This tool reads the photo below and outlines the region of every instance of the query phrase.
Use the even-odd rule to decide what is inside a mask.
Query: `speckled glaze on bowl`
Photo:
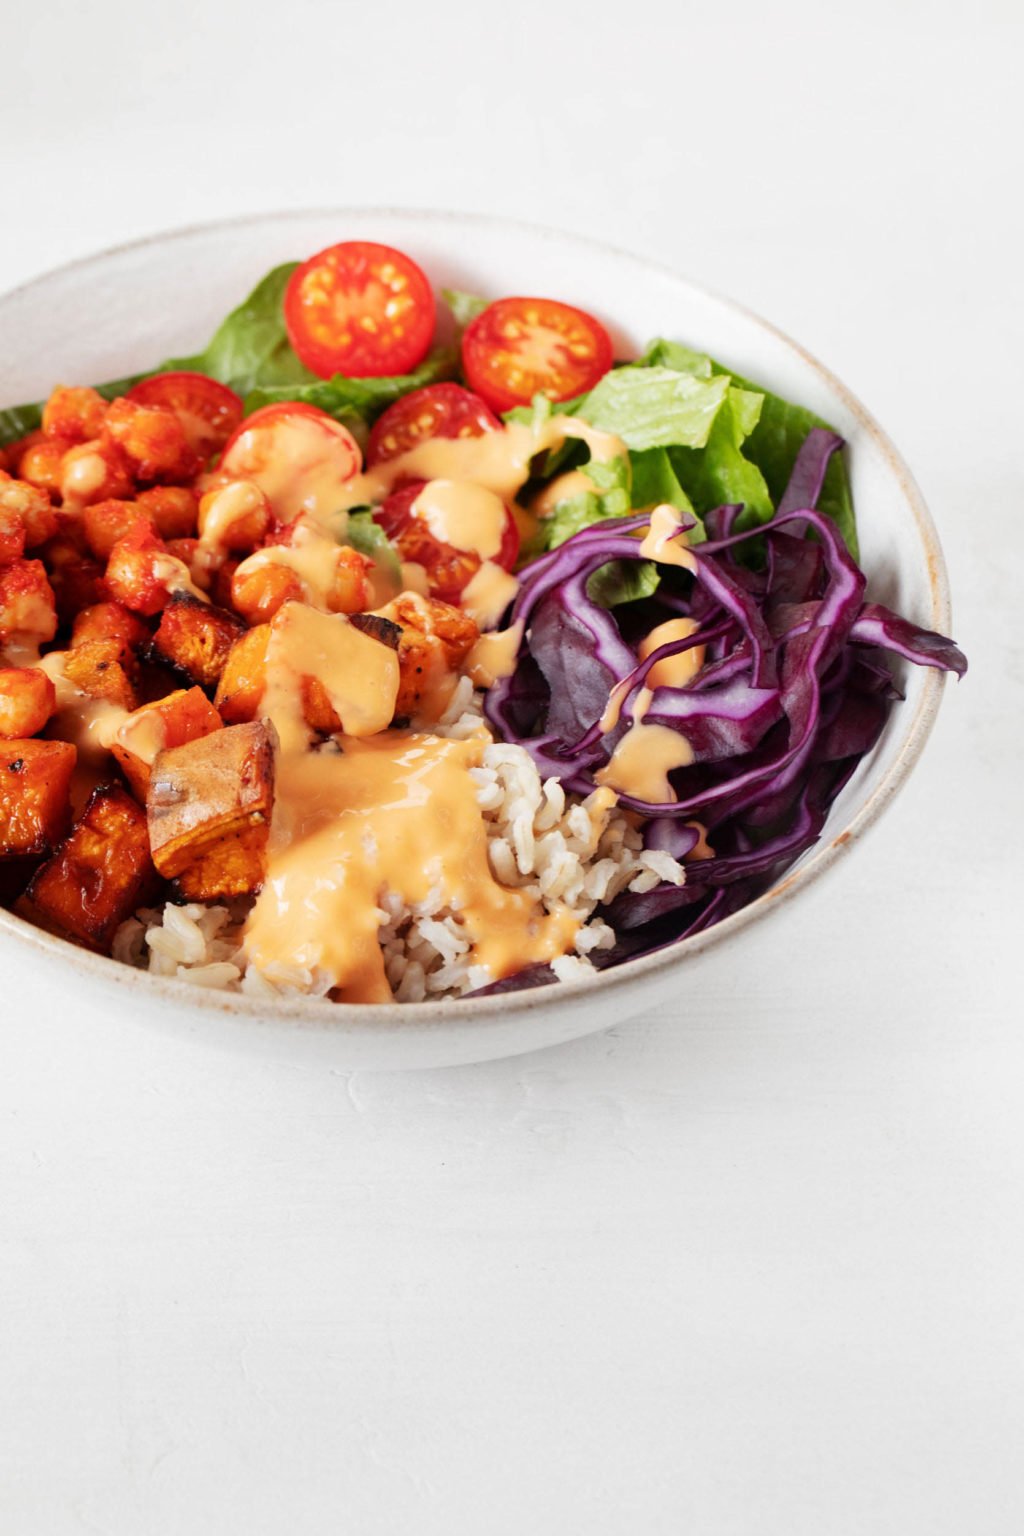
[[[872,594],[930,629],[950,633],[948,583],[936,531],[909,471],[881,429],[839,381],[795,343],[752,313],[634,255],[545,229],[464,214],[361,209],[258,216],[170,233],[108,251],[56,270],[0,298],[0,405],[45,395],[54,384],[120,377],[161,359],[201,347],[218,322],[269,267],[346,238],[379,239],[410,251],[436,283],[497,296],[504,292],[550,292],[592,311],[606,321],[620,356],[635,352],[654,334],[680,339],[821,414],[846,436],[864,562]],[[738,968],[757,963],[758,938],[767,925],[773,944],[785,944],[784,924],[795,903],[877,821],[913,768],[934,722],[945,678],[933,670],[910,668],[906,677],[906,701],[892,712],[879,743],[837,801],[821,840],[764,896],[704,934],[591,979],[497,998],[415,1005],[346,1006],[294,1000],[274,1006],[150,976],[80,950],[0,909],[0,953],[5,964],[38,964],[51,976],[54,1000],[81,986],[99,990],[127,1026],[147,1022],[204,1037],[229,1048],[247,1048],[347,1069],[439,1066],[491,1059],[569,1040],[626,1020],[685,985],[728,987]]]

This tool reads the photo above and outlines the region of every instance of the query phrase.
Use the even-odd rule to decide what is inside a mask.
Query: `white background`
[[[751,975],[740,952],[730,995],[685,994],[658,1014],[571,1047],[499,1064],[423,1075],[339,1074],[232,1054],[109,1021],[56,974],[36,975],[5,952],[0,1014],[0,1528],[14,1536],[263,1536],[692,1533],[696,1536],[1016,1536],[1024,1524],[1021,1304],[1024,1038],[1019,1007],[1022,465],[1023,32],[1017,4],[676,4],[348,5],[0,3],[0,288],[89,250],[172,225],[281,206],[374,203],[479,209],[567,227],[649,254],[759,309],[827,361],[876,413],[907,457],[935,514],[951,567],[956,627],[973,672],[947,696],[933,740],[897,806],[844,869],[806,902],[800,963]]]

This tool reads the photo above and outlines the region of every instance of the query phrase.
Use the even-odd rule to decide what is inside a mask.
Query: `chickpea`
[[[98,438],[72,447],[63,454],[60,465],[58,491],[65,504],[73,509],[104,500],[128,498],[132,493],[133,487],[127,464],[117,450]]]
[[[0,667],[0,738],[28,738],[34,736],[44,728],[56,709],[56,696],[53,682],[43,671],[33,667]]]
[[[206,493],[200,502],[198,526],[203,543],[217,550],[238,552],[253,550],[262,542],[270,530],[272,519],[270,504],[260,487],[251,481],[235,480]]]
[[[172,482],[190,479],[200,467],[200,461],[188,444],[182,424],[173,411],[161,406],[146,406],[121,397],[110,405],[103,426],[100,441],[116,446],[128,462],[135,477],[141,482],[164,481]]]
[[[231,583],[231,602],[236,611],[252,625],[266,623],[287,601],[301,601],[306,591],[299,576],[286,565],[270,563],[246,571],[246,562],[236,570]]]
[[[190,488],[182,486],[155,486],[140,492],[137,498],[137,505],[153,523],[160,535],[167,540],[189,538],[194,537],[197,531],[198,502],[195,494]]]
[[[57,526],[57,517],[47,493],[38,487],[0,475],[0,522],[5,510],[15,514],[19,517],[25,533],[25,547],[31,549],[43,543],[55,533]]]
[[[92,388],[58,386],[51,394],[43,410],[42,429],[44,437],[62,439],[68,444],[85,442],[98,437],[109,407],[107,402]]]

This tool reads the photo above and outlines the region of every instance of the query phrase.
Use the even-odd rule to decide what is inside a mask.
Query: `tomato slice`
[[[552,299],[512,297],[495,301],[470,322],[462,337],[462,363],[469,385],[497,412],[528,403],[539,392],[558,402],[569,399],[590,390],[612,365],[613,351],[610,337],[599,321],[583,311]]]
[[[355,377],[399,375],[411,370],[426,357],[435,329],[435,303],[428,279],[416,263],[397,249],[371,242],[353,241],[338,243],[312,256],[293,273],[284,296],[284,317],[289,338],[302,363],[324,379],[339,372]]]
[[[381,415],[370,434],[366,458],[368,469],[381,464],[432,438],[454,439],[481,436],[490,431],[500,430],[502,424],[484,401],[462,386],[452,383],[438,383],[412,392],[395,402]]]
[[[438,538],[423,519],[413,512],[414,503],[427,482],[421,480],[411,482],[392,492],[372,515],[395,546],[402,560],[419,564],[425,569],[431,594],[447,602],[457,603],[463,591],[482,564],[481,556],[474,551],[461,549]],[[519,551],[519,535],[512,513],[506,507],[506,522],[496,562],[507,570],[513,570]]]
[[[327,519],[338,510],[339,490],[359,472],[362,460],[359,446],[348,429],[318,408],[300,402],[282,402],[260,408],[242,422],[227,443],[218,468],[218,475],[252,481],[264,492],[278,521],[288,524],[304,512]]]
[[[241,422],[243,414],[243,403],[240,397],[228,387],[199,372],[182,370],[162,373],[140,381],[128,391],[128,398],[142,405],[158,405],[171,409],[179,418],[191,448],[206,458],[223,447]]]

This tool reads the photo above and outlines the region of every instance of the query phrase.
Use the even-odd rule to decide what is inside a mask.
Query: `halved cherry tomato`
[[[324,379],[339,371],[353,377],[400,375],[415,367],[426,355],[434,333],[435,303],[428,279],[416,263],[392,247],[371,242],[349,241],[332,246],[311,257],[291,275],[284,298],[284,317],[289,338],[302,363]]]
[[[470,386],[495,410],[501,412],[529,402],[539,392],[556,401],[568,400],[591,389],[610,368],[614,357],[610,337],[599,321],[577,308],[549,299],[510,297],[493,302],[467,326],[462,339],[463,368]]]
[[[501,428],[501,422],[484,401],[462,386],[452,383],[439,383],[414,391],[398,400],[381,415],[370,434],[366,458],[367,466],[371,468],[396,457],[422,442],[434,438],[454,439],[479,436]]]
[[[328,517],[338,509],[338,491],[360,471],[362,461],[359,446],[346,428],[322,410],[300,402],[283,402],[262,407],[243,421],[227,443],[218,468],[218,478],[251,480],[263,491],[278,522],[288,524],[304,511]]]
[[[418,563],[425,569],[431,594],[456,605],[463,591],[482,564],[480,556],[473,551],[460,549],[436,537],[425,520],[415,515],[413,505],[427,482],[421,480],[408,483],[390,494],[373,514],[373,518],[384,530],[395,546],[402,561]],[[506,508],[506,522],[496,562],[509,571],[514,567],[519,552],[519,535],[512,513]]]
[[[242,420],[243,403],[240,397],[228,387],[199,372],[181,370],[161,373],[139,382],[128,391],[128,398],[146,406],[158,405],[171,409],[179,418],[190,446],[206,459],[225,444]]]

